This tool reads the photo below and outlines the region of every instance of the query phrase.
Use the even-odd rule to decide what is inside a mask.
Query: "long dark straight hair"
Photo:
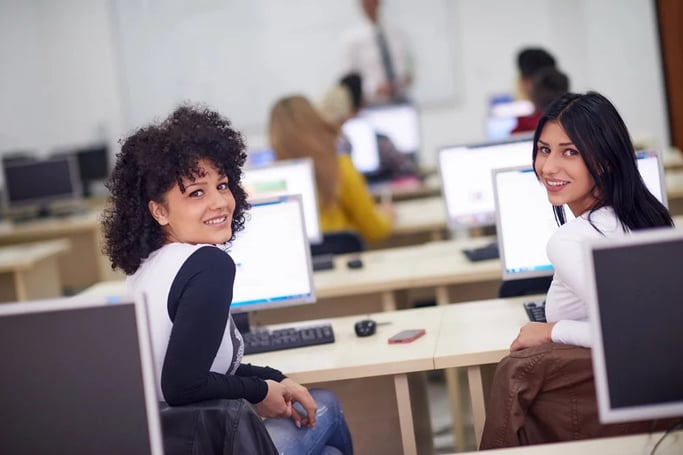
[[[557,121],[577,148],[585,163],[590,174],[594,181],[598,200],[590,210],[589,215],[597,209],[607,206],[612,207],[625,230],[635,230],[665,226],[673,226],[673,221],[667,209],[647,188],[638,170],[635,152],[626,125],[612,103],[604,95],[590,91],[585,94],[566,93],[550,104],[540,119],[534,135],[533,152],[532,160],[535,165],[538,148],[538,140],[546,122]],[[563,207],[553,206],[558,224],[564,224],[566,220]]]

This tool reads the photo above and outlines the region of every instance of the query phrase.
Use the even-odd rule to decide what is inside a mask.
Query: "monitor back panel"
[[[647,231],[638,231],[622,239],[599,242],[586,247],[590,291],[589,309],[593,333],[593,360],[600,417],[605,423],[683,416],[683,366],[681,348],[683,344],[683,283],[680,274],[683,269],[683,231],[671,229],[659,229]]]
[[[67,298],[38,302],[27,302],[0,305],[0,358],[3,364],[0,379],[0,454],[124,453],[161,454],[161,436],[158,410],[144,308],[130,301],[117,304],[102,302],[79,302]]]

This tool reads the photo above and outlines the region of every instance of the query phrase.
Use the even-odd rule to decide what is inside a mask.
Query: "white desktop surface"
[[[471,263],[461,250],[473,246],[482,246],[493,241],[489,236],[465,240],[451,240],[425,243],[420,245],[368,251],[359,254],[345,255],[335,258],[335,269],[314,273],[316,295],[320,298],[355,295],[367,293],[387,292],[402,289],[443,286],[451,284],[480,282],[499,279],[501,272],[499,259]],[[364,266],[359,269],[349,269],[345,262],[352,257],[361,257]]]
[[[71,250],[61,255],[58,259],[62,284],[76,289],[82,289],[99,281],[123,277],[122,272],[113,272],[106,257],[101,251],[102,241],[102,234],[100,220],[101,210],[89,210],[89,211],[61,217],[51,217],[16,223],[5,221],[0,221],[0,245],[7,245],[66,237],[71,243]]]
[[[44,241],[4,246],[0,246],[0,281],[2,289],[0,293],[0,301],[20,301],[44,298],[54,298],[62,295],[62,285],[59,275],[59,268],[57,262],[57,257],[69,251],[71,247],[71,241],[64,239],[57,239]]]
[[[439,333],[440,318],[445,306],[431,307],[335,318],[326,321],[332,323],[335,335],[335,342],[330,344],[250,355],[245,356],[245,361],[260,365],[276,365],[286,374],[299,382],[307,383],[360,378],[372,376],[430,370],[434,368],[433,355]],[[427,334],[410,343],[404,344],[388,344],[387,339],[401,330],[425,328]],[[358,337],[354,331],[354,323],[366,317],[380,323],[388,321],[389,325],[379,325],[375,334],[367,337]],[[296,325],[314,325],[316,321],[307,321]],[[289,327],[293,324],[282,324]],[[268,326],[275,328],[281,325]]]
[[[392,233],[394,235],[428,232],[432,234],[433,241],[439,238],[435,236],[447,228],[447,217],[444,200],[439,196],[432,196],[423,198],[400,201],[394,203],[395,213],[394,227]]]
[[[593,455],[646,455],[651,453],[653,447],[662,436],[662,431],[651,434],[644,434],[582,440],[509,448],[488,450],[480,452],[466,452],[470,454],[503,455],[574,455],[578,454]],[[667,436],[656,450],[655,455],[680,455],[683,451],[683,432],[680,430]]]
[[[304,384],[319,382],[357,379],[375,376],[393,375],[404,454],[416,454],[417,450],[407,378],[407,373],[434,369],[433,355],[439,334],[439,323],[444,307],[431,307],[330,319],[335,335],[335,343],[329,344],[249,355],[244,358],[245,362],[260,365],[273,365],[297,382]],[[389,344],[387,338],[402,330],[425,328],[426,334],[410,343],[402,344]],[[357,337],[354,331],[354,323],[366,317],[387,325],[378,325],[376,333],[367,337]],[[309,320],[305,324],[314,322]]]

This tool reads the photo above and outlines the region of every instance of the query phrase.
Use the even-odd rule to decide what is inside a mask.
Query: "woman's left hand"
[[[299,414],[293,406],[291,417],[297,425],[298,427],[305,426],[314,427],[316,418],[317,405],[307,388],[286,377],[281,383],[291,394],[292,401],[300,403],[306,412],[307,415],[304,417]]]
[[[512,343],[510,349],[511,351],[515,351],[534,346],[538,346],[552,341],[551,333],[555,323],[529,322],[521,328],[519,334]]]

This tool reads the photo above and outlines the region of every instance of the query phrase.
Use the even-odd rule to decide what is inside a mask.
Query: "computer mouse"
[[[355,332],[359,337],[366,337],[372,335],[376,332],[377,323],[374,320],[368,319],[357,321],[354,326]]]
[[[351,269],[356,269],[361,268],[363,267],[363,263],[361,259],[359,258],[354,258],[347,261],[347,267]]]

